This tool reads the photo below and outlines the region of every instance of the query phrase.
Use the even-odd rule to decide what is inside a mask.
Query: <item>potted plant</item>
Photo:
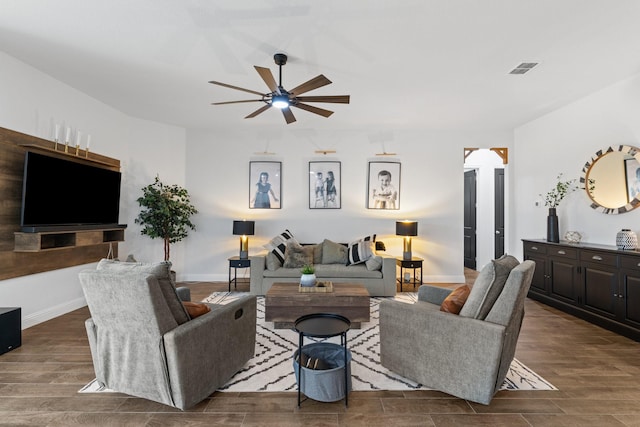
[[[576,179],[566,180],[562,180],[562,172],[557,177],[558,182],[556,184],[545,196],[545,206],[549,207],[549,211],[547,219],[547,241],[550,242],[559,243],[558,219],[556,209],[560,202],[570,193],[580,188],[575,183]]]
[[[313,265],[307,265],[302,266],[301,273],[302,273],[300,281],[300,285],[309,287],[314,286],[316,282],[315,269]]]
[[[187,236],[190,229],[195,231],[195,225],[190,221],[191,216],[198,212],[192,204],[187,190],[177,185],[164,185],[157,175],[154,182],[142,188],[143,195],[136,200],[142,208],[134,223],[142,225],[141,234],[154,238],[162,238],[164,243],[164,261],[170,261],[170,244],[181,241]]]

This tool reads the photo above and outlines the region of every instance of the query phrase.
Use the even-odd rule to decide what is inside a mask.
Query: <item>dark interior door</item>
[[[464,172],[464,266],[471,269],[476,269],[476,193],[476,170],[472,170]]]
[[[505,227],[504,202],[504,169],[495,169],[494,176],[494,186],[495,226],[495,241],[494,245],[495,257],[496,259],[504,254],[504,231]]]

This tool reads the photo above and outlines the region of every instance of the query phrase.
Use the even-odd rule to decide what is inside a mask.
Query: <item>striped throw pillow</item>
[[[376,235],[374,234],[348,244],[348,258],[347,265],[353,265],[362,263],[366,261],[374,255],[375,249],[375,241]]]

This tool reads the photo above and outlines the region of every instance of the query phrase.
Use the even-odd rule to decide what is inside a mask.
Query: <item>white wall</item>
[[[326,238],[344,243],[375,232],[385,243],[389,254],[400,256],[402,252],[402,238],[395,236],[395,221],[405,219],[418,220],[420,234],[412,240],[413,256],[424,257],[424,280],[434,282],[463,282],[463,182],[464,146],[511,146],[511,132],[464,133],[459,132],[395,131],[394,141],[386,144],[385,151],[398,153],[394,158],[374,156],[381,151],[380,145],[370,143],[367,131],[335,130],[329,134],[315,133],[313,142],[300,137],[292,128],[285,128],[275,140],[269,141],[269,151],[277,153],[272,156],[261,156],[253,153],[265,151],[264,137],[249,124],[241,123],[234,128],[215,132],[188,131],[187,186],[200,213],[195,219],[198,230],[187,238],[187,280],[227,280],[228,256],[238,255],[238,237],[231,234],[233,219],[251,219],[256,221],[256,235],[250,238],[249,249],[251,254],[263,251],[262,245],[287,227],[301,242],[314,243]],[[365,207],[368,161],[401,161],[401,210],[370,210]],[[308,164],[310,160],[340,161],[342,174],[342,208],[337,210],[308,209]],[[282,161],[282,209],[249,209],[249,164],[251,160]],[[337,153],[325,156],[313,153],[318,148],[335,149]]]
[[[158,172],[166,182],[184,185],[185,175],[185,130],[175,127],[132,118],[76,90],[5,54],[0,52],[0,126],[24,133],[50,139],[52,122],[63,123],[92,136],[91,150],[121,160],[123,176],[120,222],[130,225],[125,234],[126,241],[120,244],[121,257],[133,252],[139,260],[151,261],[162,260],[162,243],[140,235],[139,228],[132,222],[138,212],[136,199],[141,193],[139,188],[151,182]],[[0,306],[22,306],[23,327],[30,326],[85,305],[77,274],[85,265],[0,281]],[[179,271],[184,263],[179,251],[173,260]]]
[[[525,125],[515,130],[514,160],[512,172],[512,216],[514,231],[510,240],[513,247],[517,248],[521,257],[523,238],[545,238],[547,209],[542,202],[541,207],[535,207],[536,200],[542,200],[539,194],[545,194],[556,182],[556,176],[562,172],[565,178],[579,178],[584,164],[599,150],[612,145],[623,144],[640,147],[640,74],[602,90]],[[558,207],[561,238],[567,230],[576,230],[582,234],[584,242],[611,245],[615,245],[615,235],[621,228],[629,228],[640,233],[640,209],[620,215],[606,215],[589,208],[589,198],[583,190],[569,195]]]

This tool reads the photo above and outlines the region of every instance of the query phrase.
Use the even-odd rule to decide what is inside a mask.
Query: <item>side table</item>
[[[342,347],[344,354],[344,392],[345,406],[348,406],[349,380],[350,375],[346,333],[350,328],[351,322],[345,317],[337,314],[327,313],[315,313],[302,316],[296,320],[294,328],[299,334],[299,343],[297,353],[301,359],[304,337],[327,338],[340,336],[340,347]],[[298,406],[300,408],[302,383],[303,380],[301,363],[297,363],[298,393]]]
[[[234,289],[237,289],[237,268],[250,268],[250,263],[251,265],[250,259],[242,259],[238,256],[235,256],[228,258],[229,264],[229,274],[228,289],[230,293],[232,281],[234,284]],[[233,279],[232,276],[232,268],[233,270]]]
[[[403,283],[408,283],[413,284],[414,290],[416,283],[422,286],[423,272],[423,267],[422,269],[423,262],[423,258],[412,257],[409,261],[402,258],[396,258],[396,265],[400,267],[400,278],[397,280],[400,284],[400,291],[402,292]],[[408,282],[404,282],[404,269],[412,269],[413,271],[412,279]],[[416,274],[416,270],[419,270],[419,280],[417,280]]]

